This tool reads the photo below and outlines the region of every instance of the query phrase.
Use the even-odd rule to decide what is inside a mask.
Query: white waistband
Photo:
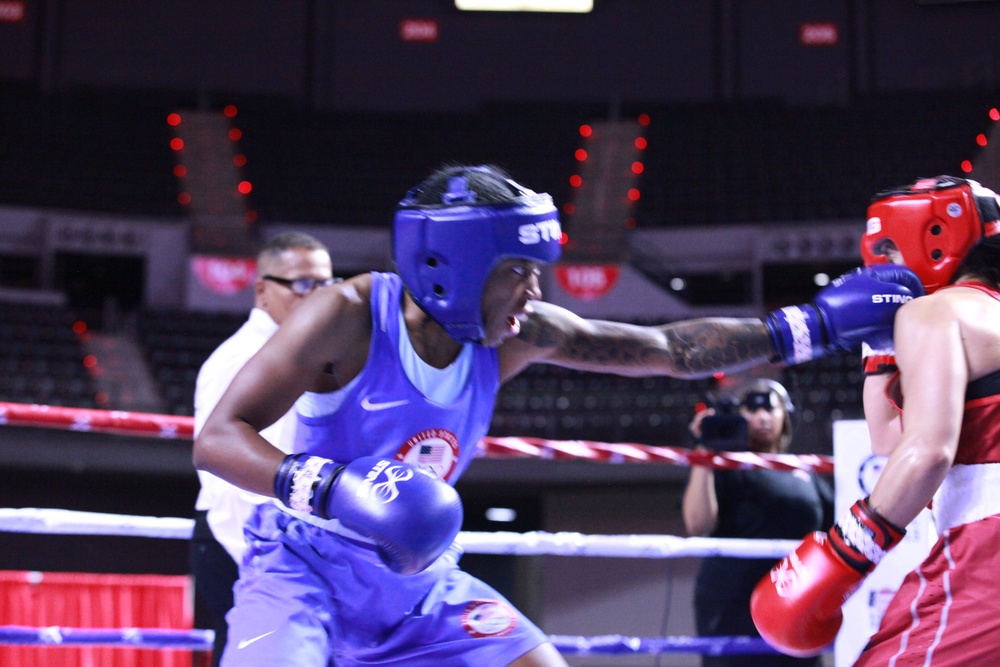
[[[982,519],[1000,513],[1000,464],[957,464],[952,467],[934,497],[932,511],[936,528],[939,534],[947,529]]]
[[[281,510],[305,522],[317,527],[350,539],[356,541],[371,545],[375,544],[373,540],[342,525],[338,519],[323,519],[311,514],[292,509],[275,499],[271,501]]]

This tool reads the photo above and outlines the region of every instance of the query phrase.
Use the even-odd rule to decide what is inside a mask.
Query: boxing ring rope
[[[46,646],[103,646],[157,649],[180,649],[207,651],[211,649],[215,631],[199,630],[139,629],[135,628],[111,629],[73,628],[56,626],[41,628],[11,625],[0,627],[0,644]],[[769,654],[775,652],[762,639],[747,637],[676,637],[650,638],[615,635],[584,637],[550,635],[549,639],[560,652],[566,655],[696,653],[712,655],[735,654]]]
[[[719,538],[684,538],[666,535],[588,535],[570,532],[491,533],[462,531],[456,539],[467,553],[502,555],[539,555],[644,558],[711,557],[781,558],[795,547],[798,541]],[[557,460],[579,459],[609,463],[659,462],[685,466],[702,465],[720,469],[767,468],[777,470],[806,470],[832,475],[832,458],[819,455],[806,456],[700,451],[626,443],[613,444],[588,441],[556,441],[537,438],[487,437],[479,444],[479,457],[533,457]],[[0,402],[0,425],[23,426],[189,440],[193,437],[193,419],[189,417]],[[193,527],[192,519],[124,515],[37,508],[0,508],[0,532],[12,532],[75,535],[106,535],[176,539],[190,539]],[[142,648],[210,650],[214,634],[211,630],[109,629],[53,627],[39,628],[0,625],[0,644],[26,644],[44,646],[106,645]],[[550,639],[559,651],[567,655],[695,653],[710,655],[775,653],[762,639],[747,637],[632,637],[617,635],[586,637],[551,635]]]
[[[760,540],[729,538],[686,538],[664,535],[589,535],[573,532],[548,533],[541,531],[522,533],[461,531],[455,539],[466,553],[521,556],[541,555],[641,558],[714,557],[781,558],[797,546],[798,540]],[[194,521],[187,519],[97,513],[55,509],[23,508],[0,508],[0,532],[72,535],[95,535],[156,538],[190,539]]]
[[[554,460],[583,460],[608,463],[666,463],[683,466],[699,465],[720,469],[740,469],[761,468],[784,471],[803,470],[828,475],[833,473],[833,457],[818,455],[769,454],[748,452],[721,452],[629,443],[606,443],[581,440],[561,441],[527,437],[498,437],[486,436],[479,444],[478,456],[490,458],[532,457]],[[0,425],[43,427],[66,430],[189,440],[193,439],[193,418],[148,413],[76,408],[0,402]]]

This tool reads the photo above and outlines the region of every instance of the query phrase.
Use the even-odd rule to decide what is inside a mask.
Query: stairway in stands
[[[90,371],[97,388],[99,405],[117,410],[163,414],[166,406],[138,343],[127,333],[95,333],[87,336],[82,344],[87,355],[92,355],[93,361]]]

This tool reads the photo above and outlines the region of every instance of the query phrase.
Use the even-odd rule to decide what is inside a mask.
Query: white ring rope
[[[56,646],[104,646],[126,648],[177,649],[200,651],[211,650],[215,634],[213,630],[192,629],[134,628],[108,629],[100,628],[81,628],[58,626],[37,627],[13,625],[0,626],[0,645]]]
[[[722,538],[685,538],[667,535],[588,535],[572,532],[549,533],[538,531],[524,533],[502,532],[463,532],[458,533],[457,541],[467,553],[503,555],[544,555],[647,558],[700,557],[782,558],[794,549],[799,541]],[[193,526],[192,519],[107,514],[56,509],[22,508],[0,508],[0,532],[118,536],[187,539],[191,537]]]
[[[188,539],[192,536],[193,519],[108,514],[57,509],[19,508],[0,508],[0,531],[6,532],[74,535],[103,535],[162,538]]]

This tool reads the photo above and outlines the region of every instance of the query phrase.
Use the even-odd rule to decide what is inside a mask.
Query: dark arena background
[[[211,350],[241,325],[251,304],[248,263],[262,241],[289,229],[309,232],[329,245],[338,277],[391,268],[389,231],[395,202],[444,162],[491,162],[556,200],[568,239],[562,262],[541,277],[545,298],[589,317],[653,323],[703,316],[760,316],[773,308],[807,301],[828,280],[860,264],[859,241],[872,194],[918,177],[952,173],[1000,187],[994,132],[1000,113],[1000,3],[917,0],[595,0],[590,14],[460,11],[451,0],[120,0],[0,0],[0,402],[190,417],[196,372]],[[594,462],[583,457],[489,456],[478,459],[460,483],[468,530],[684,535],[679,500],[688,474],[684,464]],[[190,519],[198,487],[188,439],[9,424],[0,429],[1,505]],[[548,633],[560,635],[694,636],[691,596],[698,560],[469,554],[462,563],[508,595]],[[691,448],[687,426],[698,404],[726,390],[734,378],[632,379],[537,366],[502,388],[489,435]],[[187,544],[183,539],[6,532],[0,542],[0,571],[188,575]],[[769,367],[754,371],[784,383],[796,404],[794,453],[830,456],[834,421],[862,418],[860,361],[857,355],[837,355],[793,368]],[[627,657],[567,656],[573,665],[697,665],[697,654]],[[206,627],[200,603],[191,600],[195,628]]]

